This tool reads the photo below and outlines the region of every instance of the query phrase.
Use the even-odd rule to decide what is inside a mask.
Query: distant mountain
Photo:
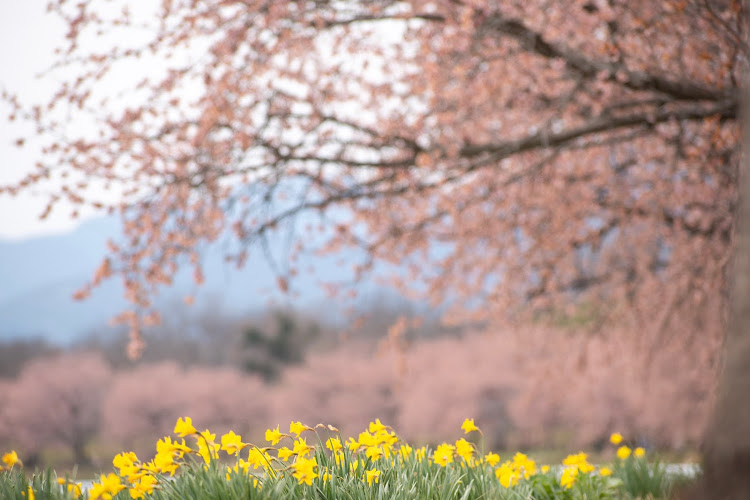
[[[111,317],[128,306],[122,296],[122,285],[116,280],[108,281],[84,301],[74,301],[71,294],[88,281],[106,252],[106,240],[120,235],[120,220],[111,216],[88,221],[69,233],[17,241],[0,241],[0,339],[37,335],[54,342],[65,344],[94,329],[106,325]],[[164,290],[156,304],[164,306],[180,301],[187,295],[195,295],[196,309],[209,302],[226,314],[242,314],[262,307],[272,301],[302,309],[319,308],[327,299],[318,277],[323,276],[327,280],[344,280],[350,275],[343,263],[351,263],[355,254],[309,260],[298,264],[301,271],[314,266],[316,274],[300,273],[293,283],[291,297],[278,293],[275,277],[258,251],[241,271],[224,262],[222,248],[220,244],[205,253],[203,264],[206,283],[197,288],[192,281],[192,269],[182,269],[172,287]],[[375,285],[365,285],[359,292],[376,293]],[[334,306],[326,308],[326,313],[333,315],[342,312]]]

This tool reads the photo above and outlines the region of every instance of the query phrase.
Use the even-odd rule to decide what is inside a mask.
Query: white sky
[[[19,93],[23,102],[39,101],[53,88],[54,82],[39,80],[34,76],[51,65],[54,47],[64,35],[62,23],[46,12],[46,0],[25,0],[21,1],[5,0],[0,2],[0,60],[0,88]],[[31,236],[68,231],[81,221],[70,219],[67,210],[54,211],[48,219],[41,221],[38,217],[46,205],[46,196],[37,189],[35,193],[31,192],[15,197],[0,194],[0,239],[23,239]],[[37,158],[30,148],[17,149],[13,144],[16,139],[29,131],[17,121],[12,123],[7,120],[8,108],[0,105],[0,184],[20,179],[32,169]]]

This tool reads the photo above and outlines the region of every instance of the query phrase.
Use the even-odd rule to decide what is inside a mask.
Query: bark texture
[[[744,149],[743,170],[740,176],[741,197],[738,216],[735,257],[732,277],[733,285],[732,311],[725,341],[724,363],[719,385],[714,413],[707,430],[704,445],[703,478],[682,496],[689,499],[710,499],[743,500],[750,499],[750,177],[748,173],[748,158],[750,143],[750,129],[747,125],[750,101],[747,90],[745,90],[743,109],[743,145]]]

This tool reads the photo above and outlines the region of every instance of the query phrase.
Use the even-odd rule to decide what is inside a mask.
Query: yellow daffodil
[[[119,470],[120,475],[127,478],[131,482],[135,482],[139,477],[145,473],[139,463],[136,455],[132,452],[120,453],[114,457],[113,462],[114,467]]]
[[[225,451],[230,455],[235,455],[244,448],[249,445],[242,442],[241,437],[232,431],[231,430],[227,433],[221,437],[221,449]]]
[[[466,461],[468,462],[472,458],[474,450],[472,444],[467,441],[463,438],[458,439],[455,445],[456,453]]]
[[[379,432],[387,431],[387,427],[381,423],[379,419],[376,419],[375,422],[370,422],[369,427],[369,432],[375,434]]]
[[[349,437],[348,441],[346,443],[348,449],[352,452],[356,452],[362,445],[352,437]]]
[[[605,466],[606,467],[601,467],[599,470],[599,475],[604,477],[609,476],[612,474],[612,470],[609,468]]]
[[[576,466],[582,463],[587,463],[587,454],[583,452],[578,452],[580,453],[568,455],[562,462],[564,466]]]
[[[525,479],[527,479],[536,473],[536,465],[535,461],[529,458],[523,453],[517,452],[513,458],[513,465],[521,474]]]
[[[376,461],[384,455],[384,453],[382,449],[378,446],[372,446],[368,448],[367,449],[365,453],[367,457],[374,461]]]
[[[493,467],[500,461],[500,456],[494,453],[490,452],[484,457],[485,462],[489,464],[492,468]]]
[[[172,453],[168,452],[164,453],[157,453],[153,459],[153,463],[156,470],[160,473],[164,474],[168,473],[172,477],[179,467],[178,463],[174,462],[174,457]]]
[[[580,453],[568,455],[563,461],[563,465],[570,467],[577,468],[578,471],[585,474],[594,471],[595,467],[587,462],[587,454],[583,452],[578,452]]]
[[[501,485],[506,488],[509,488],[518,482],[521,478],[521,474],[516,469],[510,461],[505,461],[500,467],[495,470],[495,474]]]
[[[644,456],[645,456],[646,452],[644,448],[640,447],[637,447],[633,452],[634,456],[640,458]]]
[[[168,436],[159,440],[156,447],[157,453],[169,453],[174,455],[178,458],[182,458],[185,453],[192,451],[190,447],[186,446],[184,438],[180,443],[174,441]]]
[[[101,499],[106,500],[110,500],[121,491],[126,488],[121,482],[120,478],[115,473],[111,473],[107,475],[102,475],[98,483],[93,483],[89,491],[89,500],[96,500]]]
[[[176,440],[171,443],[172,450],[177,456],[177,458],[182,458],[185,453],[189,453],[193,451],[190,447],[186,445],[184,438],[178,443]]]
[[[249,474],[249,469],[251,465],[250,463],[241,458],[240,458],[237,463],[237,464],[234,469],[235,471],[240,470],[245,474]]]
[[[455,448],[454,446],[446,443],[443,443],[437,447],[433,455],[433,460],[441,466],[446,467],[448,463],[452,463],[454,454]]]
[[[2,456],[2,462],[8,467],[12,467],[17,464],[22,464],[15,450],[10,452],[6,453]]]
[[[292,421],[290,425],[290,433],[295,434],[299,437],[299,435],[303,432],[307,430],[312,430],[311,428],[305,425],[300,422],[296,422]]]
[[[144,496],[152,493],[157,483],[157,479],[153,476],[149,475],[145,475],[129,489],[129,493],[134,500],[146,497]]]
[[[294,453],[299,457],[304,457],[315,449],[307,444],[305,438],[298,438],[294,443]]]
[[[620,433],[616,432],[617,433],[613,433],[610,437],[610,442],[615,445],[618,445],[623,441],[623,437]]]
[[[212,458],[218,458],[218,452],[220,448],[220,445],[215,443],[211,440],[206,440],[202,439],[198,441],[198,447],[197,454],[202,457],[206,464],[210,464]]]
[[[265,452],[254,446],[249,452],[247,461],[248,467],[251,466],[255,469],[261,468],[266,468],[270,462],[271,458],[269,454]]]
[[[470,432],[475,431],[479,431],[479,428],[475,425],[474,420],[475,419],[467,419],[469,418],[465,419],[461,426],[461,429],[467,434]]]
[[[382,471],[373,469],[374,470],[368,470],[365,472],[366,476],[366,480],[368,485],[372,485],[372,482],[378,483],[379,482],[379,478],[381,474],[381,472]]]
[[[623,460],[627,459],[630,455],[631,454],[631,450],[629,447],[625,446],[620,446],[617,451],[617,455],[619,459]]]
[[[579,471],[577,467],[566,467],[561,474],[560,483],[564,488],[569,489],[573,486],[577,478]]]
[[[278,449],[278,458],[283,461],[288,461],[290,457],[294,455],[295,454],[293,450],[292,450],[287,447],[282,447]]]
[[[381,430],[376,433],[374,437],[375,444],[384,444],[390,446],[394,445],[398,441],[398,437],[395,433],[389,432],[386,430]]]
[[[213,444],[215,441],[216,434],[211,432],[207,429],[201,432],[200,433],[200,437],[207,442]]]
[[[66,488],[67,492],[75,498],[79,498],[83,495],[82,490],[82,483],[76,483],[70,482],[66,484]]]
[[[188,435],[192,435],[197,433],[196,428],[192,424],[192,420],[189,416],[184,418],[180,417],[176,424],[173,432],[180,437],[184,437]]]
[[[115,468],[122,470],[133,466],[138,460],[137,455],[133,452],[123,452],[116,455],[113,459],[113,464]]]
[[[337,452],[343,448],[343,446],[340,441],[339,438],[335,437],[333,438],[329,438],[326,442],[326,448],[334,452]]]
[[[278,424],[275,429],[267,429],[265,433],[265,439],[273,445],[275,446],[285,435],[280,432]]]
[[[360,446],[368,447],[377,445],[378,443],[376,437],[372,434],[366,431],[359,434],[358,438],[358,442]]]
[[[293,466],[294,472],[292,475],[298,480],[299,484],[304,483],[311,486],[314,478],[318,477],[318,475],[315,471],[317,464],[316,458],[308,459],[299,456]]]
[[[35,494],[31,486],[27,486],[27,496],[28,500],[35,500]]]
[[[238,464],[233,467],[226,466],[226,473],[225,478],[228,483],[231,479],[231,476],[232,472],[237,473],[239,473],[239,464]]]

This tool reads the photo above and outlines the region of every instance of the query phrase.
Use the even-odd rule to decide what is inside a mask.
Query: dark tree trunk
[[[85,446],[85,442],[82,440],[77,440],[73,443],[72,448],[75,465],[91,465],[91,460],[86,451]]]
[[[740,206],[738,210],[737,233],[733,273],[731,273],[733,290],[731,315],[725,340],[724,361],[713,415],[705,435],[703,451],[703,473],[701,481],[683,495],[688,499],[750,500],[750,125],[750,98],[746,89],[743,106],[743,139],[744,157],[740,179]]]

